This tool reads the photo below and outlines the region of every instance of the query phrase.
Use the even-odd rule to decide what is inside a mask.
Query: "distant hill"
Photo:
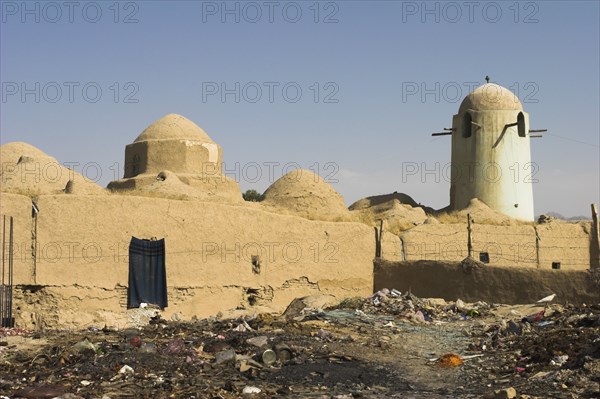
[[[553,211],[544,213],[546,215],[551,216],[555,218],[567,221],[591,220],[591,217],[587,216],[580,216],[566,217],[561,214],[557,212],[551,212]],[[536,216],[536,220],[538,219],[540,215]]]

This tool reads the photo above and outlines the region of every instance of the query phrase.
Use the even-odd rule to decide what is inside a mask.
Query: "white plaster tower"
[[[476,89],[464,98],[457,113],[453,118],[451,133],[452,137],[450,207],[454,210],[463,209],[468,206],[471,199],[478,198],[487,204],[490,208],[515,218],[528,221],[534,220],[534,212],[532,186],[535,165],[531,164],[529,126],[529,118],[517,96],[507,89],[496,84],[486,83]]]

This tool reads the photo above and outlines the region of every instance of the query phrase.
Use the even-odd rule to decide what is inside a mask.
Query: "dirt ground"
[[[0,352],[0,393],[9,398],[261,398],[273,397],[364,398],[576,398],[600,398],[600,305],[576,307],[558,304],[558,297],[549,305],[514,306],[479,303],[447,302],[440,299],[425,300],[408,293],[383,290],[368,298],[354,298],[326,310],[311,308],[309,299],[295,299],[283,315],[260,315],[232,320],[208,319],[187,321],[165,320],[159,316],[140,318],[138,327],[119,330],[107,325],[80,331],[41,331],[4,330]]]

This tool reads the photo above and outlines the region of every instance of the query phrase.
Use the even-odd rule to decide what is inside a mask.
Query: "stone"
[[[133,376],[134,374],[134,369],[131,367],[127,365],[123,365],[119,371],[119,374],[126,376]]]
[[[246,340],[247,343],[256,347],[260,348],[268,345],[268,337],[266,336],[258,336],[256,337],[250,338]]]
[[[447,301],[442,298],[428,298],[427,301],[429,302],[430,306],[441,306],[439,307],[447,306]]]
[[[156,344],[152,343],[144,343],[140,346],[139,351],[141,353],[153,354],[157,352],[157,349]]]
[[[511,320],[510,320],[507,325],[507,331],[510,333],[518,335],[522,334],[522,327],[518,324]]]
[[[244,394],[257,394],[261,392],[262,391],[260,388],[252,386],[245,386],[242,392]]]
[[[215,359],[216,364],[220,364],[232,362],[235,362],[236,354],[234,350],[233,349],[229,349],[217,353],[216,352]]]
[[[517,393],[515,389],[512,387],[504,389],[494,391],[494,399],[513,399],[517,397]]]
[[[97,347],[86,338],[82,341],[80,341],[74,345],[72,346],[72,350],[77,353],[86,354],[93,354],[97,351]]]

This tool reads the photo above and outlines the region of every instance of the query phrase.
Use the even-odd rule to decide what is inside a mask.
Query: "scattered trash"
[[[486,356],[483,354],[473,354],[475,355],[471,355],[461,356],[462,360],[467,360],[476,358]]]
[[[138,397],[188,397],[196,395],[199,389],[208,397],[228,399],[236,397],[279,397],[379,398],[400,394],[428,399],[452,396],[470,398],[494,398],[597,397],[600,368],[600,347],[598,343],[600,324],[600,305],[577,306],[546,303],[543,311],[523,317],[529,307],[515,307],[477,302],[471,303],[419,298],[410,292],[383,289],[369,297],[347,299],[335,307],[323,309],[324,298],[315,297],[296,300],[294,307],[288,307],[290,318],[267,315],[244,316],[231,319],[220,317],[187,321],[165,320],[157,313],[136,328],[88,327],[81,331],[22,332],[21,337],[0,348],[0,392],[11,398],[58,398],[62,399]],[[419,385],[425,390],[418,393],[408,376],[421,375]],[[3,337],[19,334],[10,330],[1,330]],[[512,386],[531,395],[517,395]],[[56,386],[42,384],[56,381]]]
[[[556,294],[552,294],[552,295],[545,297],[537,301],[537,303],[546,303],[550,302],[554,300],[556,296]]]
[[[538,313],[524,317],[521,322],[525,322],[532,323],[540,321],[543,318],[545,311],[543,310]]]
[[[559,367],[566,363],[569,358],[569,356],[567,355],[557,355],[559,356],[554,356],[554,357],[550,362],[551,365]]]
[[[134,374],[134,369],[126,364],[119,369],[118,374],[119,375],[125,378],[132,377]]]
[[[283,364],[287,363],[293,358],[293,354],[291,349],[285,344],[280,343],[275,346],[275,351],[277,358],[277,360]]]
[[[277,354],[272,349],[268,349],[263,352],[261,357],[264,364],[268,366],[269,366],[275,363],[277,359]]]
[[[244,394],[257,394],[263,391],[259,388],[252,386],[245,386],[242,392]]]
[[[185,350],[185,343],[182,338],[177,338],[173,340],[172,340],[163,351],[164,354],[173,355],[183,353]]]
[[[437,364],[440,367],[450,368],[459,366],[463,364],[463,359],[458,355],[453,353],[449,353],[442,356],[442,357],[438,359]]]
[[[239,324],[236,328],[232,329],[235,331],[242,332],[253,331],[253,330],[248,324],[245,320],[242,320],[241,324]]]
[[[554,324],[554,321],[544,321],[537,323],[537,326],[540,327],[544,327],[549,325]]]

